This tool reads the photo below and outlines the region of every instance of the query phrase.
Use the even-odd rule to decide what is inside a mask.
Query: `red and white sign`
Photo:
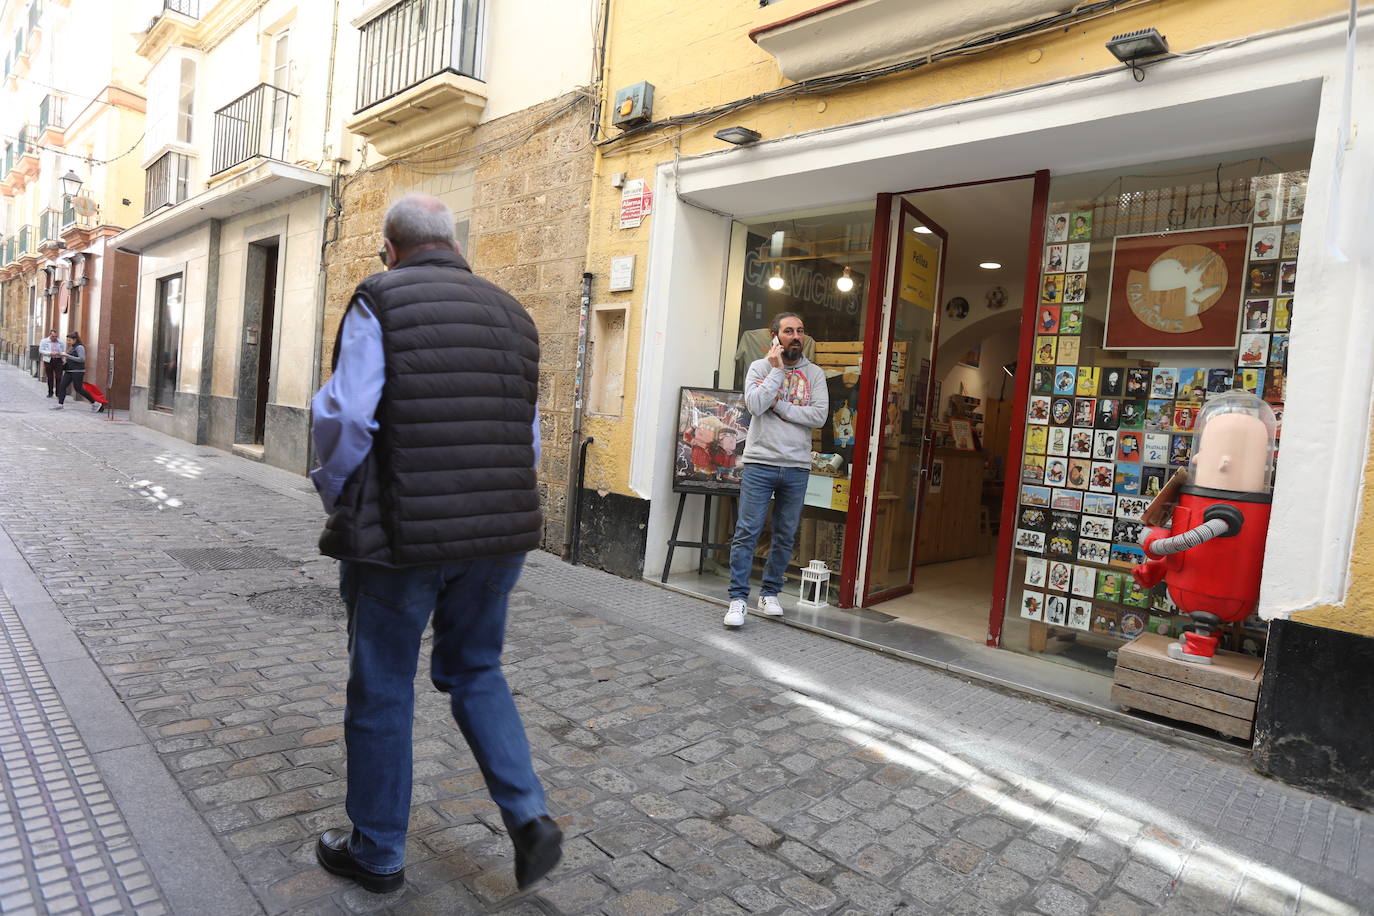
[[[644,179],[635,179],[626,182],[623,188],[620,209],[620,229],[633,228],[640,226],[644,217],[650,214],[652,202],[652,192],[648,190]]]

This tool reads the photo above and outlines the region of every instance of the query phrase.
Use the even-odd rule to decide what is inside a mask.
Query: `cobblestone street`
[[[312,846],[322,828],[343,825],[345,634],[334,563],[316,554],[320,504],[304,478],[79,409],[50,412],[40,384],[9,365],[0,371],[0,678],[0,912],[11,913],[569,913],[639,914],[840,913],[1363,913],[1374,896],[1374,817],[1257,776],[1243,757],[1159,738],[756,617],[737,633],[721,629],[719,606],[534,554],[512,604],[506,663],[554,812],[568,836],[563,865],[529,893],[515,893],[510,845],[442,696],[418,678],[414,802],[404,890],[377,897],[320,870]]]

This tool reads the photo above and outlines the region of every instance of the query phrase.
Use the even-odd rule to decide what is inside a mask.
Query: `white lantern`
[[[806,568],[801,569],[801,591],[798,606],[810,608],[823,608],[828,606],[828,584],[830,576],[830,572],[823,560],[813,559]]]

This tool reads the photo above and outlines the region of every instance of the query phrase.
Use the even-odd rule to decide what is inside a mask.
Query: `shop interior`
[[[790,620],[890,648],[928,654],[931,639],[982,645],[1000,624],[1000,646],[1084,672],[1111,674],[1117,648],[1144,628],[1173,635],[1182,622],[1159,586],[1148,594],[1132,587],[1129,572],[1142,509],[1171,472],[1186,463],[1186,429],[1207,397],[1237,387],[1262,396],[1280,418],[1309,144],[1297,144],[1200,161],[1161,162],[1131,170],[1056,177],[1051,184],[1044,247],[1030,260],[1033,181],[1018,179],[912,193],[895,200],[890,292],[887,361],[873,414],[860,406],[873,253],[875,206],[869,202],[734,224],[716,389],[740,389],[748,364],[768,350],[770,317],[784,310],[803,315],[810,340],[806,355],[826,373],[832,419],[813,436],[812,475],[783,598]],[[1234,336],[1193,351],[1122,343],[1108,347],[1109,290],[1120,239],[1226,229],[1246,237],[1234,274],[1245,278]],[[849,514],[860,415],[871,417],[873,498],[863,523]],[[671,586],[721,599],[727,592],[728,554],[708,549],[698,568],[666,577]],[[864,575],[856,610],[837,610],[845,538],[868,532],[858,551]],[[817,558],[829,569],[824,612],[799,607],[803,568]],[[733,530],[734,498],[713,498],[701,538],[724,546]],[[992,612],[998,540],[1006,525],[1014,539],[1005,608]],[[902,261],[918,251],[940,266],[929,293],[914,295]],[[1055,410],[1077,411],[1086,401],[1113,402],[1121,415],[1059,418]],[[1022,328],[1027,275],[1038,287],[1034,329]],[[718,429],[743,439],[748,421],[727,406]],[[1236,649],[1262,651],[1263,632],[1235,630]],[[769,547],[767,532],[756,550],[752,595]],[[1017,360],[1023,332],[1036,338],[1028,366]],[[1079,456],[1074,432],[1090,432],[1091,453]],[[692,423],[682,419],[683,454],[692,454]],[[1011,412],[1018,390],[1028,404],[1023,424]],[[1015,489],[1016,512],[1004,516],[1002,498]],[[714,462],[705,476],[726,477]],[[1256,255],[1258,238],[1272,242]]]

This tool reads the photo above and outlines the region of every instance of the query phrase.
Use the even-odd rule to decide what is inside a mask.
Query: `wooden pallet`
[[[1204,726],[1227,736],[1248,740],[1251,736],[1262,668],[1261,660],[1247,655],[1218,650],[1210,666],[1174,659],[1168,655],[1167,646],[1174,641],[1158,634],[1145,633],[1119,649],[1112,692],[1112,700],[1122,706]]]

